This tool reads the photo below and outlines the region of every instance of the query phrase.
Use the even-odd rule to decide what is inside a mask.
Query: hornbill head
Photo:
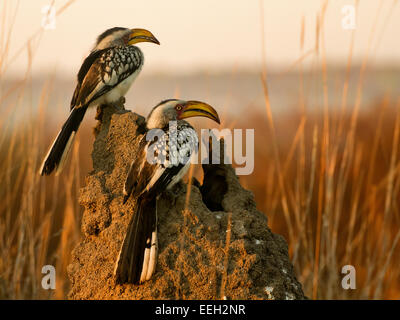
[[[136,44],[142,42],[149,42],[154,43],[159,45],[160,43],[150,31],[143,29],[138,28],[132,29],[119,27],[115,27],[107,30],[98,36],[94,50],[99,50],[111,47],[118,46],[124,46]]]
[[[150,129],[159,128],[163,128],[168,125],[170,121],[182,120],[193,117],[205,117],[210,119],[220,124],[220,120],[217,111],[211,106],[206,103],[200,101],[190,100],[192,101],[187,101],[175,99],[170,99],[163,101],[153,108],[147,118],[147,128]]]

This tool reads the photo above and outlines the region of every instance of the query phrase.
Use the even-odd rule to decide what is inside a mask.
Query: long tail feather
[[[141,283],[150,279],[155,270],[157,259],[157,252],[158,248],[157,239],[157,222],[156,199],[154,196],[149,199],[139,197],[136,205],[136,209],[130,223],[125,237],[115,266],[114,273],[117,283]]]
[[[49,175],[56,169],[57,174],[61,171],[67,157],[72,146],[75,135],[84,116],[88,107],[84,106],[83,107],[75,108],[72,110],[68,118],[50,148],[46,156],[43,161],[39,171],[41,175]]]

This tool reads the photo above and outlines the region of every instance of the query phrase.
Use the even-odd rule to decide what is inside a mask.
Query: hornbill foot
[[[99,105],[98,107],[97,105],[96,117],[95,115],[95,120],[99,120],[100,121],[102,120],[103,112],[103,105]]]
[[[187,185],[181,181],[176,184],[170,189],[164,191],[165,196],[170,200],[171,200],[171,203],[174,203],[178,195],[184,192],[185,192],[186,188]]]
[[[125,97],[122,96],[118,101],[113,104],[115,108],[116,107],[119,110],[125,110],[124,105],[126,101]]]
[[[104,112],[104,105],[101,105],[97,106],[97,107],[95,119],[96,120],[98,121],[96,125],[93,129],[93,133],[95,137],[97,136],[100,131],[102,121]]]

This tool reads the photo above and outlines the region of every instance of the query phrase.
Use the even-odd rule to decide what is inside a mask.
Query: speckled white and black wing
[[[140,70],[143,64],[143,56],[139,48],[132,46],[125,47],[121,46],[94,51],[85,59],[78,73],[77,80],[77,84],[71,102],[71,111],[69,116],[50,148],[40,168],[40,175],[49,175],[56,169],[60,172],[72,146],[75,135],[79,127],[88,108],[92,102],[99,103],[109,103],[117,101],[124,96]]]
[[[182,122],[173,128],[172,126],[158,139],[148,142],[143,148],[141,141],[142,150],[137,158],[132,162],[125,185],[124,193],[126,198],[131,194],[137,196],[144,193],[152,193],[159,194],[180,180],[185,173],[192,156],[198,149],[198,138],[194,129],[187,122]]]
[[[120,46],[92,52],[85,60],[78,74],[78,81],[71,103],[71,108],[86,106],[114,88],[129,77],[140,70],[143,64],[144,58],[140,49],[134,46]]]
[[[98,58],[109,49],[107,48],[105,49],[92,51],[85,59],[83,62],[77,75],[77,84],[76,86],[71,100],[70,107],[71,111],[77,104],[77,100],[80,93],[81,87],[83,82],[91,67]]]
[[[171,122],[171,124],[168,128],[168,130],[164,130],[164,135],[160,138],[150,142],[146,151],[148,160],[151,162],[157,163],[163,168],[168,168],[181,164],[185,164],[189,161],[193,151],[197,151],[198,139],[195,130],[188,124],[184,122],[183,124],[176,125],[176,122]]]
[[[157,141],[150,144],[147,150],[147,156],[149,160],[149,152],[153,152],[156,157],[155,169],[151,178],[144,190],[147,192],[155,192],[158,194],[179,181],[186,172],[192,155],[197,152],[198,144],[198,138],[196,132],[188,123],[184,122],[178,124],[174,126],[172,122],[165,134]]]

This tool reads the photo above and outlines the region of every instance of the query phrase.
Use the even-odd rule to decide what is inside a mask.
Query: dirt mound
[[[129,201],[123,206],[123,186],[129,165],[136,152],[136,142],[141,134],[145,119],[120,107],[109,106],[98,116],[103,120],[97,128],[92,157],[94,170],[86,177],[86,186],[81,190],[80,203],[85,209],[82,224],[83,239],[73,251],[73,262],[67,267],[72,286],[69,299],[305,299],[300,283],[296,279],[288,257],[287,244],[281,236],[272,233],[268,227],[266,216],[257,210],[252,193],[242,188],[236,175],[230,165],[203,165],[205,175],[203,187],[196,181],[189,186],[179,183],[174,191],[165,193],[158,203],[159,256],[156,271],[151,280],[141,285],[116,285],[113,278],[113,268],[133,209],[134,201]]]

